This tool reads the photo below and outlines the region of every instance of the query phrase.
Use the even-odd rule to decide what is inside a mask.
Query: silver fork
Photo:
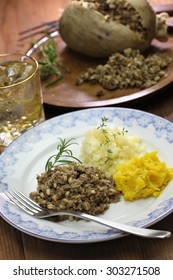
[[[55,21],[45,22],[44,22],[36,26],[31,27],[26,30],[21,31],[19,34],[20,38],[19,37],[19,41],[23,41],[29,38],[33,38],[35,36],[39,34],[49,35],[58,29],[59,24],[58,20],[53,20]]]
[[[60,215],[65,215],[78,217],[78,218],[95,222],[114,229],[118,229],[124,232],[132,234],[143,237],[154,238],[162,238],[170,237],[172,233],[168,231],[149,229],[136,227],[125,224],[117,223],[119,222],[114,222],[95,216],[84,213],[73,211],[64,210],[60,211],[51,211],[46,208],[44,208],[40,206],[20,191],[16,189],[12,189],[10,190],[5,192],[5,194],[11,201],[25,212],[30,215],[40,219],[43,218],[47,218]]]

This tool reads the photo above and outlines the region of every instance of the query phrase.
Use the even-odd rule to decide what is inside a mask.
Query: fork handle
[[[156,238],[166,238],[171,236],[171,232],[167,231],[151,229],[141,228],[121,223],[115,222],[110,221],[99,217],[84,213],[81,213],[73,211],[58,211],[60,212],[55,212],[44,216],[40,216],[40,218],[46,218],[54,216],[63,215],[73,216],[83,219],[96,222],[97,223],[101,224],[114,229],[118,229],[124,232],[136,235],[141,237]]]

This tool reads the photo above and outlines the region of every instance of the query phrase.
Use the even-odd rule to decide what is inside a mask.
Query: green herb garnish
[[[40,74],[41,80],[45,80],[50,79],[50,83],[49,81],[46,85],[46,87],[48,87],[53,85],[63,78],[65,73],[68,72],[70,72],[68,68],[60,61],[60,58],[57,49],[57,44],[54,39],[50,36],[48,36],[48,38],[47,42],[39,46],[39,57],[40,61],[38,61],[38,62],[40,66]]]
[[[129,132],[128,131],[128,130],[124,128],[123,128],[121,132],[123,136],[124,135]]]
[[[81,164],[82,163],[78,158],[74,157],[72,151],[68,147],[74,144],[78,144],[74,142],[73,143],[74,138],[72,138],[68,140],[59,138],[60,142],[57,147],[57,154],[51,156],[47,161],[45,167],[45,171],[47,171],[53,168],[57,163],[62,164],[67,164],[72,163],[73,160],[77,161]]]
[[[99,129],[101,128],[102,129],[108,125],[106,124],[108,120],[108,118],[106,118],[105,116],[101,118],[101,124],[96,128]]]
[[[111,149],[107,149],[107,157],[105,161],[105,164],[109,163],[108,162],[113,160],[111,156],[113,152],[112,151]]]
[[[101,129],[101,131],[103,134],[105,138],[105,145],[109,143],[110,141],[110,140],[107,134],[108,134],[107,130],[106,129],[107,124],[106,124],[108,120],[108,118],[106,118],[105,116],[101,118],[101,123],[97,128],[98,130]]]
[[[112,156],[113,152],[112,151],[109,147],[109,143],[111,142],[110,135],[108,132],[107,125],[108,118],[104,116],[104,117],[101,118],[101,124],[96,128],[101,131],[101,132],[104,136],[104,143],[102,144],[103,143],[99,144],[102,146],[103,145],[107,145],[108,149],[107,150],[107,156],[105,162],[106,164],[110,162],[112,159],[113,161]],[[123,135],[123,136],[129,131],[124,128],[119,132],[119,131],[115,133],[112,131],[109,132],[112,134],[112,135],[115,141],[116,141],[117,135]]]

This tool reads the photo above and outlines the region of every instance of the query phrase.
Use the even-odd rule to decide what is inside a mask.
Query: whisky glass
[[[25,131],[41,122],[45,119],[44,115],[42,94],[41,87],[39,68],[37,61],[33,58],[25,55],[17,54],[0,54],[0,149],[2,149],[9,145],[12,141],[22,134]]]

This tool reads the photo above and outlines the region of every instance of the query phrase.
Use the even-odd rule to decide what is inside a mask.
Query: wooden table
[[[154,259],[155,260],[162,259],[173,260],[173,236],[164,240],[148,239],[138,238],[134,236],[128,236],[123,238],[105,242],[92,244],[65,244],[49,242],[32,237],[17,230],[0,218],[0,259],[7,260],[12,260],[21,259],[19,260],[52,259],[62,260],[69,259],[116,259],[129,260],[133,259],[144,260]],[[18,33],[23,30],[36,25],[43,21],[50,21],[58,18],[61,12],[61,8],[70,1],[60,0],[14,0],[0,0],[0,53],[8,52],[23,51],[28,47],[26,41],[23,45],[18,43]],[[173,122],[173,85],[172,85],[161,92],[148,100],[135,102],[124,106],[131,107],[153,113]],[[153,226],[154,228],[168,230],[173,233],[173,213]],[[59,108],[45,105],[45,109],[46,117],[52,117],[60,114],[66,111]],[[172,0],[152,0],[149,2],[157,4],[172,4],[173,11],[173,4]]]

